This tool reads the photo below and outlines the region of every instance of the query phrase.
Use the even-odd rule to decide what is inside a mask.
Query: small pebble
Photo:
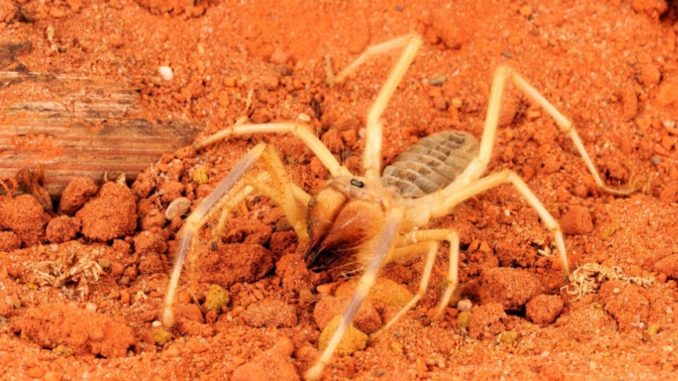
[[[457,310],[458,308],[459,312],[463,312],[470,311],[472,306],[472,302],[468,299],[463,299],[459,301],[457,305]]]
[[[446,81],[446,77],[442,75],[429,79],[429,84],[432,86],[442,86]]]
[[[191,205],[191,201],[185,197],[179,197],[174,199],[167,208],[165,215],[166,219],[169,220],[183,216],[187,212]]]
[[[170,81],[173,79],[174,75],[172,68],[168,66],[161,66],[157,69],[162,79],[166,81]]]

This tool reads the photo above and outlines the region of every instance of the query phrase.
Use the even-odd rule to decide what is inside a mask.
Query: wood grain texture
[[[45,184],[51,196],[57,195],[73,177],[86,176],[99,181],[105,172],[113,176],[123,173],[130,179],[135,178],[137,173],[158,159],[163,153],[169,153],[192,142],[196,132],[188,121],[149,121],[140,116],[138,105],[139,94],[123,83],[97,79],[82,75],[33,73],[12,71],[0,71],[0,176],[12,177],[22,168],[29,166],[44,166],[46,179]]]

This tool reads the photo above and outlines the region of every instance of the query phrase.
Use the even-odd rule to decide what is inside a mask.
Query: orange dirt
[[[325,372],[325,379],[519,379],[523,380],[626,379],[663,380],[676,378],[678,367],[678,4],[668,0],[546,1],[286,1],[0,0],[0,70],[79,74],[127,83],[141,94],[142,116],[149,120],[187,119],[200,128],[203,137],[233,123],[245,112],[248,93],[252,93],[250,117],[254,122],[303,119],[351,171],[360,168],[366,112],[392,65],[392,56],[379,57],[363,66],[341,86],[325,85],[324,56],[330,56],[335,69],[342,67],[369,45],[411,32],[419,32],[426,41],[384,114],[384,162],[389,162],[424,135],[451,128],[481,135],[493,71],[501,64],[511,64],[572,119],[596,165],[609,185],[638,187],[629,198],[601,194],[570,141],[541,110],[513,89],[507,93],[490,171],[508,167],[519,173],[563,226],[571,265],[599,264],[603,270],[589,279],[592,292],[578,297],[568,294],[551,247],[551,238],[534,213],[509,186],[500,187],[470,200],[435,225],[457,228],[461,238],[459,298],[471,300],[449,306],[440,322],[429,318],[445,285],[447,258],[439,255],[428,292],[416,307],[375,342],[349,356],[337,356]],[[32,195],[0,196],[0,380],[161,379],[196,380],[297,380],[316,358],[321,330],[343,306],[352,288],[333,271],[317,274],[307,271],[296,238],[280,210],[265,199],[254,196],[227,224],[225,237],[212,246],[210,228],[199,232],[198,258],[189,259],[176,304],[177,324],[169,333],[158,322],[184,216],[164,216],[170,202],[185,196],[194,208],[254,142],[265,141],[276,146],[295,183],[313,194],[328,176],[321,164],[299,141],[287,136],[258,136],[221,142],[199,152],[189,148],[167,153],[127,187],[111,182],[99,188],[81,178],[68,187],[54,212],[46,212]],[[383,283],[380,299],[362,309],[358,326],[372,331],[396,311],[382,300],[408,295],[395,284],[416,292],[423,263],[419,258],[409,263],[388,265],[381,275],[398,283]],[[225,287],[230,301],[224,307],[208,309],[207,293],[213,283]],[[173,79],[160,78],[159,66],[171,66]]]

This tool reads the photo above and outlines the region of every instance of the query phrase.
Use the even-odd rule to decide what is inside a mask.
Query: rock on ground
[[[591,214],[588,209],[582,206],[571,206],[562,218],[560,224],[563,233],[568,234],[586,234],[592,232],[594,227]]]
[[[78,210],[97,193],[98,187],[92,179],[84,177],[78,177],[70,181],[65,188],[61,196],[58,211],[63,214],[73,215]]]
[[[270,327],[274,328],[285,327],[294,327],[297,323],[297,317],[295,307],[277,299],[265,299],[249,306],[240,316],[248,326],[257,328],[262,327]]]
[[[671,278],[678,280],[678,254],[674,254],[663,258],[656,262],[654,266],[656,270],[666,275]]]
[[[500,303],[488,303],[475,308],[472,310],[471,317],[468,323],[468,330],[470,336],[477,339],[492,338],[506,329],[505,325],[507,317],[503,307]]]
[[[224,244],[218,243],[214,249],[206,245],[196,245],[196,250],[194,254],[195,262],[191,269],[191,274],[198,277],[200,281],[219,285],[226,288],[238,282],[254,282],[265,276],[271,269],[273,265],[273,259],[270,251],[258,244],[245,243],[241,244]]]

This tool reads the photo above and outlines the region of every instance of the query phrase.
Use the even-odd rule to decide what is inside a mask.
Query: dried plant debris
[[[602,283],[612,280],[619,280],[626,283],[635,284],[646,288],[650,286],[655,282],[655,278],[650,276],[643,277],[641,276],[630,276],[624,273],[620,267],[612,267],[606,266],[596,263],[586,263],[573,271],[568,278],[568,284],[562,288],[570,295],[579,299],[588,294],[595,293],[600,287]]]
[[[28,263],[24,263],[25,267],[30,270],[28,281],[41,286],[64,287],[64,292],[69,296],[74,298],[79,297],[82,301],[89,293],[89,287],[91,283],[98,282],[103,269],[95,259],[98,249],[87,250],[79,245],[62,248],[55,259]],[[69,287],[75,285],[74,289]]]

